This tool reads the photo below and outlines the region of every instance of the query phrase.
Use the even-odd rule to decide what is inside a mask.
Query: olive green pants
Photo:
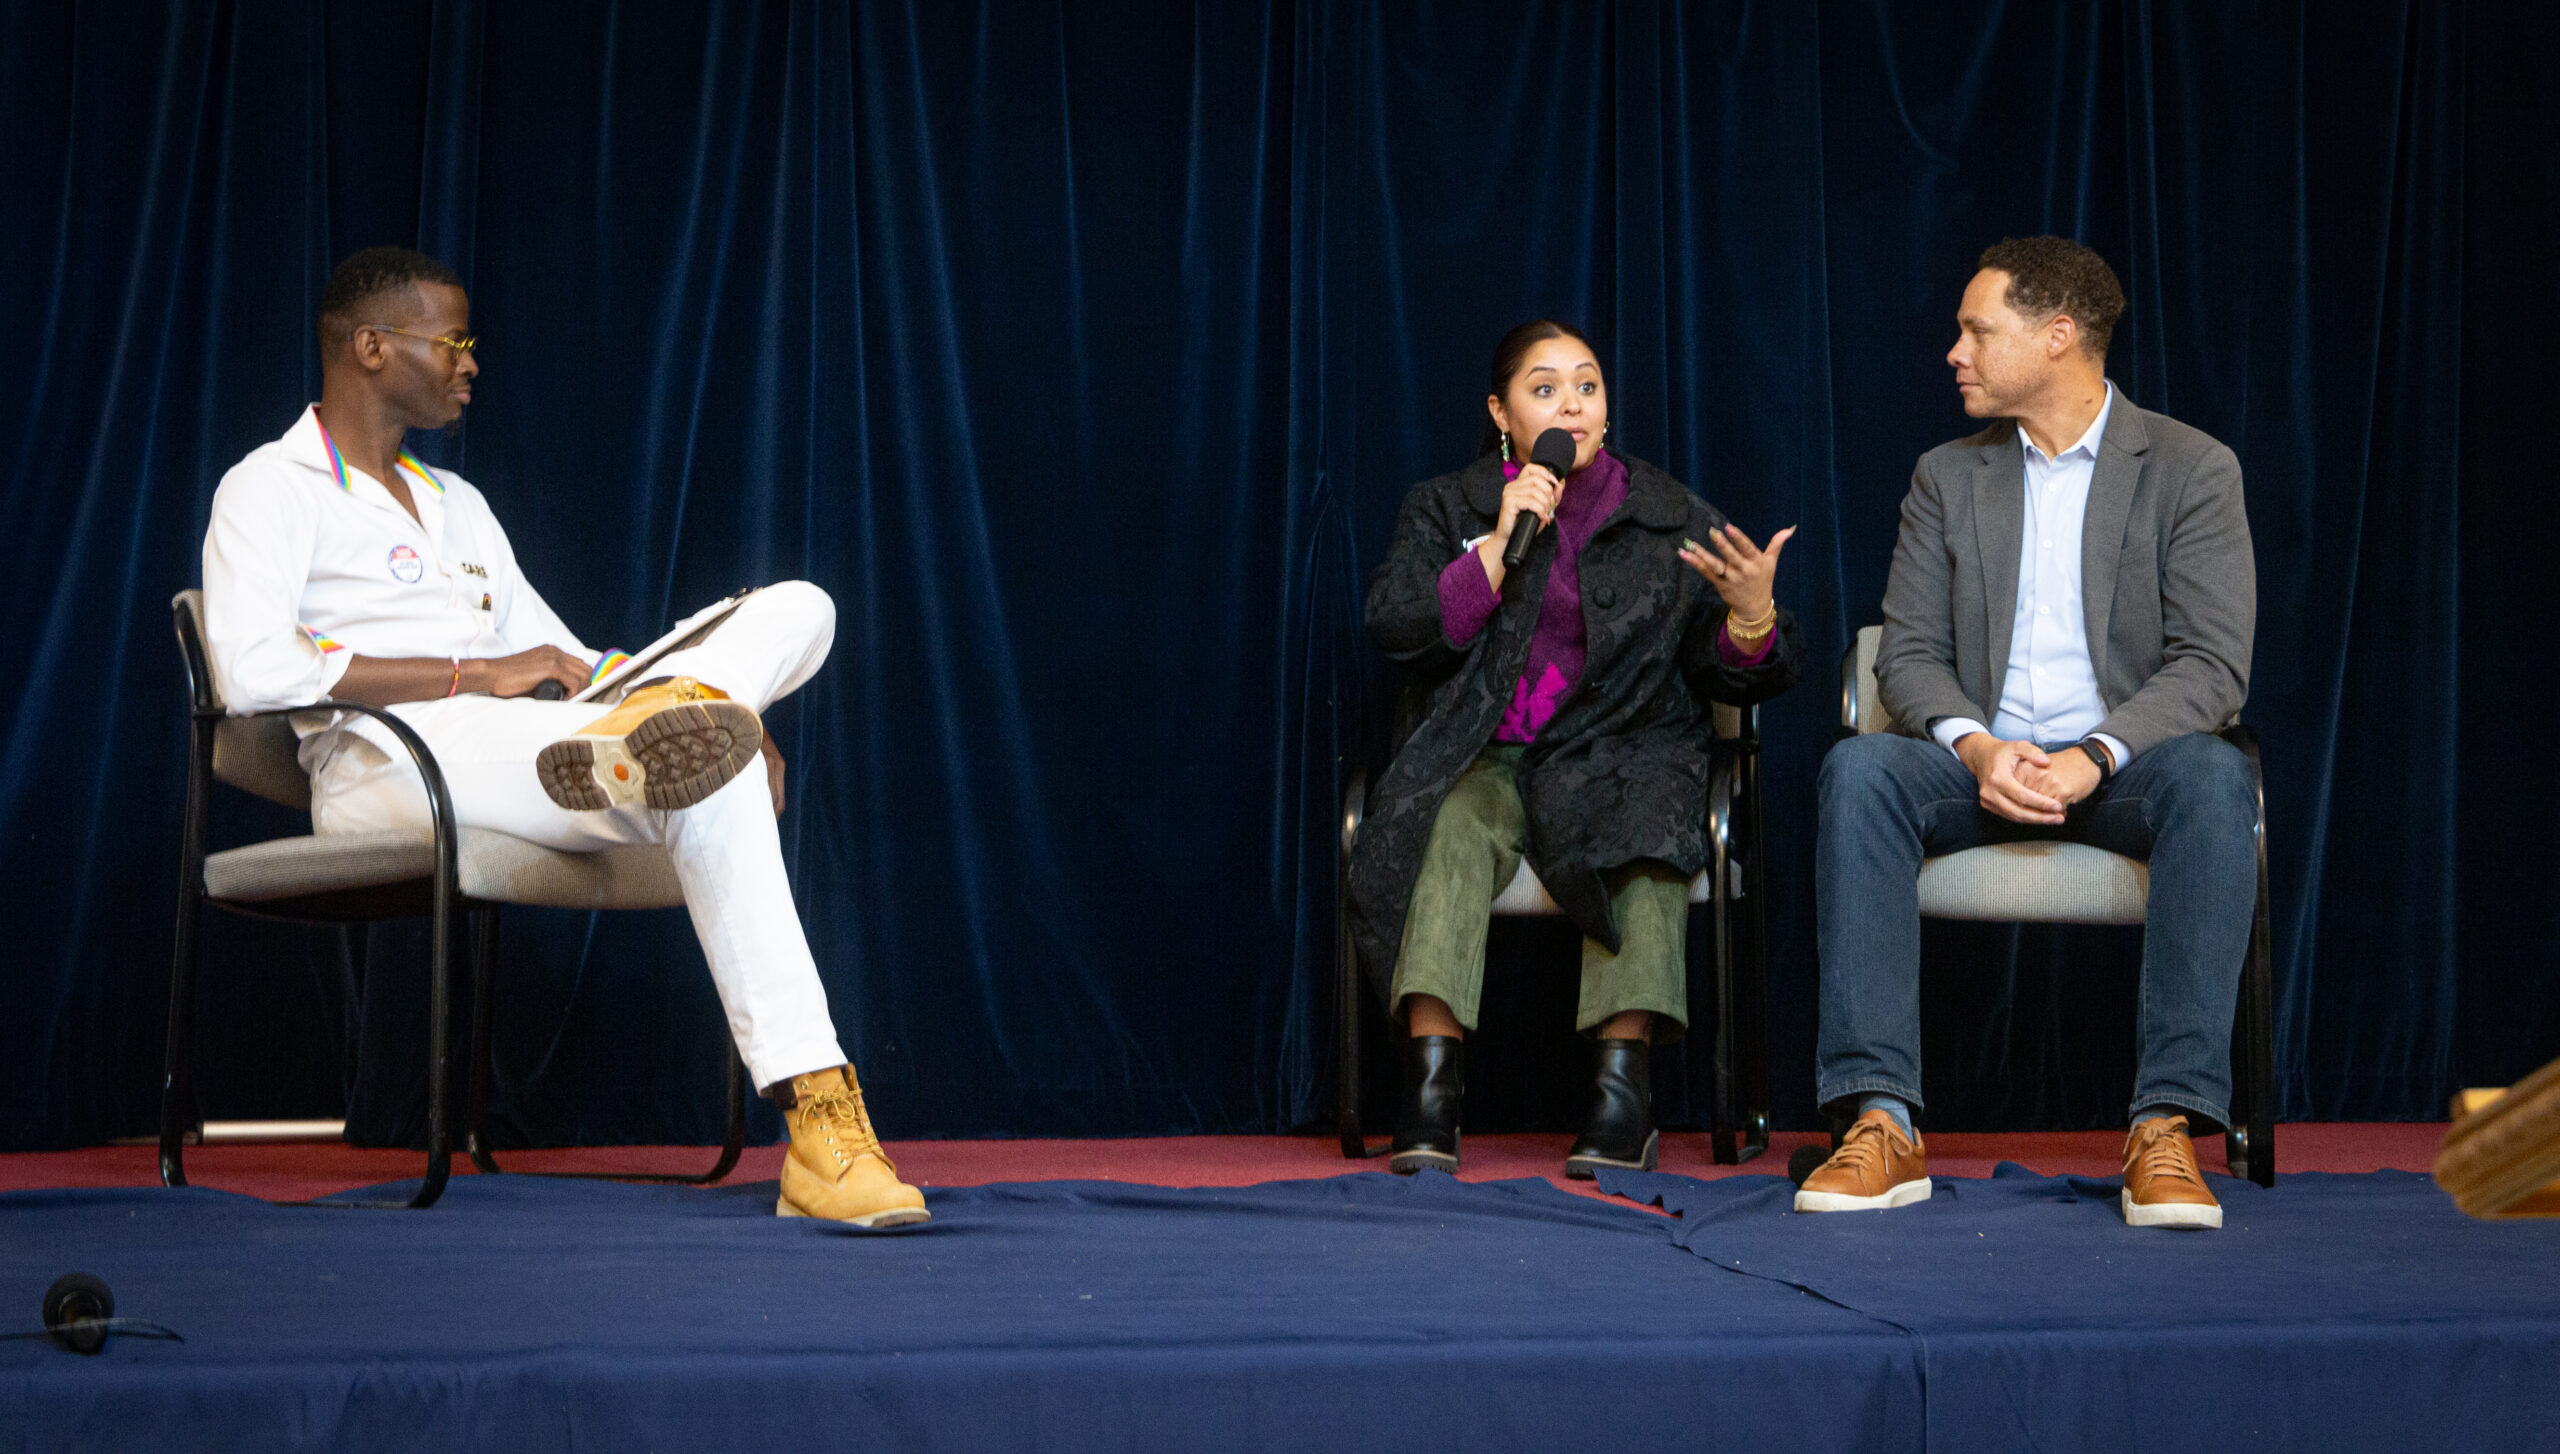
[[[1498,743],[1482,752],[1463,774],[1440,809],[1408,908],[1389,1000],[1400,1014],[1411,995],[1430,995],[1443,1001],[1459,1024],[1470,1032],[1477,1026],[1489,925],[1488,905],[1515,876],[1523,855],[1526,821],[1515,777],[1524,746]],[[1622,947],[1616,954],[1589,937],[1584,938],[1577,1029],[1589,1034],[1621,1012],[1652,1011],[1655,1042],[1675,1040],[1687,1024],[1685,946],[1688,882],[1669,864],[1645,859],[1608,874],[1611,909]]]

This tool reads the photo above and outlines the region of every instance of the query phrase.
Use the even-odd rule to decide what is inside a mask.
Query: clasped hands
[[[2085,752],[2072,747],[2050,755],[2031,742],[1999,740],[1987,732],[1972,732],[1957,741],[1953,749],[1979,783],[1978,801],[1984,809],[2008,820],[2027,824],[2056,825],[2063,823],[2068,809],[2094,792],[2101,778],[2098,768]]]
[[[1797,528],[1790,525],[1773,535],[1765,549],[1756,546],[1740,528],[1729,523],[1709,534],[1710,545],[1684,540],[1678,553],[1682,561],[1708,581],[1737,620],[1752,621],[1766,616],[1773,607],[1774,575],[1783,546]],[[1505,486],[1494,532],[1476,547],[1490,583],[1498,592],[1507,573],[1502,558],[1517,516],[1525,510],[1539,517],[1541,530],[1552,523],[1562,486],[1546,467],[1531,463]]]

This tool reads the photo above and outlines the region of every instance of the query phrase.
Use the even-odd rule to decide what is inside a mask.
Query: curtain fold
[[[415,243],[466,274],[487,370],[467,427],[415,443],[485,488],[544,594],[592,641],[631,644],[739,584],[803,576],[838,601],[832,662],[770,725],[792,769],[785,844],[834,1012],[889,1135],[1129,1134],[1301,1127],[1329,1107],[1334,814],[1343,771],[1376,751],[1394,684],[1360,630],[1360,597],[1406,487],[1469,457],[1493,338],[1541,314],[1588,329],[1611,379],[1614,442],[1671,470],[1758,535],[1797,524],[1779,589],[1825,655],[1876,616],[1902,492],[1918,453],[1966,431],[1941,357],[1973,255],[2005,234],[2070,232],[2114,262],[2132,299],[2109,364],[2126,393],[2231,443],[2245,468],[2263,592],[2249,716],[2266,738],[2286,1116],[2433,1117],[2454,1085],[2504,1081],[2560,1051],[2555,791],[2514,732],[2549,715],[2540,624],[2560,602],[2538,433],[2560,130],[2540,96],[2560,27],[2544,12],[2436,0],[2050,5],[1497,0],[1480,4],[827,4],[541,7],[303,4],[14,7],[0,14],[0,190],[21,245],[0,295],[15,362],[0,393],[0,533],[39,565],[0,610],[11,709],[0,736],[0,889],[18,932],[0,1030],[0,1148],[75,1144],[147,1129],[154,1109],[184,733],[164,602],[189,583],[218,477],[317,394],[313,307],[330,264],[364,244]],[[680,915],[509,914],[498,1111],[511,1140],[694,1141],[715,1134],[720,1019]],[[424,937],[411,925],[352,935],[216,918],[207,932],[202,1085],[212,1114],[349,1114],[367,1140],[416,1134]],[[2137,935],[1932,926],[1926,1072],[1941,1125],[2106,1125],[2129,1084]],[[1767,711],[1773,1072],[1781,1124],[1812,1123],[1811,785],[1836,709],[1821,673]],[[1499,935],[1474,1125],[1566,1126],[1579,1110],[1566,939],[1535,926]],[[306,831],[288,815],[224,798],[234,838]]]

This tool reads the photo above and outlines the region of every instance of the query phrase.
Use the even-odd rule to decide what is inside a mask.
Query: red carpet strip
[[[1346,1161],[1331,1137],[1206,1136],[1096,1140],[893,1141],[888,1147],[906,1179],[927,1186],[971,1186],[999,1182],[1093,1180],[1175,1187],[1239,1186],[1384,1170],[1384,1160]],[[352,1148],[334,1143],[190,1147],[187,1163],[191,1183],[276,1200],[297,1200],[419,1175],[424,1159],[416,1152]],[[2121,1131],[2044,1133],[1942,1133],[1928,1138],[1931,1172],[1937,1176],[1986,1177],[2000,1161],[2015,1161],[2043,1174],[2111,1177],[2120,1174]],[[2279,1128],[2279,1172],[2428,1170],[2445,1127],[2441,1123],[2308,1123]],[[148,1146],[0,1155],[0,1190],[156,1185],[156,1151]],[[1569,1136],[1507,1133],[1466,1137],[1461,1181],[1543,1177],[1572,1192],[1598,1197],[1590,1183],[1566,1180],[1561,1167]],[[710,1166],[716,1148],[624,1147],[513,1152],[499,1157],[508,1170],[697,1172]],[[1662,1138],[1660,1171],[1697,1178],[1784,1174],[1791,1150],[1820,1141],[1819,1133],[1780,1133],[1766,1154],[1740,1167],[1713,1166],[1705,1136],[1680,1132]],[[782,1148],[749,1148],[728,1180],[757,1181],[778,1177]],[[2199,1158],[2208,1172],[2223,1171],[2220,1137],[2199,1141]],[[455,1156],[455,1175],[475,1174],[467,1159]]]

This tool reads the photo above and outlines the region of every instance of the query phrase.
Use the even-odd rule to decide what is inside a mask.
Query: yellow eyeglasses
[[[466,355],[475,349],[478,341],[474,335],[430,335],[389,325],[375,324],[359,325],[359,330],[368,328],[377,331],[422,339]]]

